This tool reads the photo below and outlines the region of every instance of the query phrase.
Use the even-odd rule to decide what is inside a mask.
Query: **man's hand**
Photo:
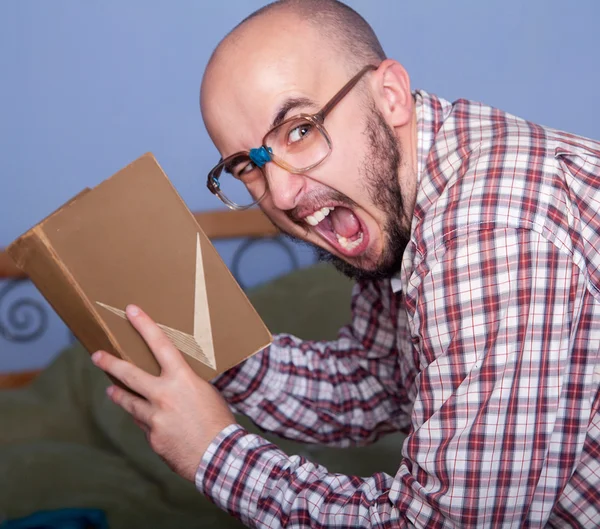
[[[126,311],[129,320],[151,349],[162,369],[159,377],[152,376],[131,363],[117,358],[104,351],[97,351],[91,357],[95,364],[141,396],[135,395],[116,386],[108,387],[107,392],[111,399],[132,415],[135,421],[146,433],[150,446],[178,474],[193,482],[196,470],[204,453],[211,442],[223,428],[236,422],[225,401],[211,385],[196,375],[161,329],[142,311],[137,307],[130,305]]]

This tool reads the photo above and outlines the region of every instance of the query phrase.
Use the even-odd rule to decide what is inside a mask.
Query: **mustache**
[[[284,212],[288,219],[297,224],[302,221],[307,210],[313,212],[330,205],[343,206],[351,209],[359,207],[357,203],[342,193],[334,190],[329,191],[314,191],[303,197],[302,203],[290,210]]]

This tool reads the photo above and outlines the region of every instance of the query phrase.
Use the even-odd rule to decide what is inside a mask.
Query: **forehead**
[[[289,116],[301,111],[317,111],[347,80],[342,68],[329,58],[329,53],[315,45],[316,41],[305,32],[299,36],[284,35],[279,39],[240,39],[230,44],[218,55],[206,71],[201,93],[202,114],[209,134],[223,157],[235,152],[258,146],[281,105],[290,98],[308,98],[314,102],[314,106],[291,110]]]

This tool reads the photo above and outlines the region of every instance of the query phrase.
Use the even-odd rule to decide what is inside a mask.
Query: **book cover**
[[[6,250],[20,268],[25,272],[77,338],[90,353],[103,349],[137,365],[149,373],[157,375],[160,369],[150,349],[123,314],[127,304],[136,303],[159,325],[198,375],[208,381],[271,343],[271,334],[152,154],[147,153],[94,188],[84,190],[13,242]]]

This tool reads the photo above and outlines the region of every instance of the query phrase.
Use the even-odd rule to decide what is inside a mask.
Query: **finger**
[[[126,386],[135,392],[145,397],[149,397],[152,389],[156,385],[157,379],[153,376],[131,363],[116,357],[104,351],[96,351],[91,357],[94,364],[123,383]]]
[[[151,421],[152,415],[152,406],[148,401],[142,398],[138,397],[123,389],[115,386],[109,386],[106,391],[112,401],[121,407],[133,417],[135,421],[139,421],[141,423],[147,428]]]
[[[127,305],[126,312],[129,320],[145,341],[153,353],[162,370],[173,370],[187,365],[183,359],[182,355],[156,323],[143,311],[135,305]]]
[[[148,425],[137,419],[133,418],[134,423],[143,431],[146,433],[149,433],[150,429]]]

